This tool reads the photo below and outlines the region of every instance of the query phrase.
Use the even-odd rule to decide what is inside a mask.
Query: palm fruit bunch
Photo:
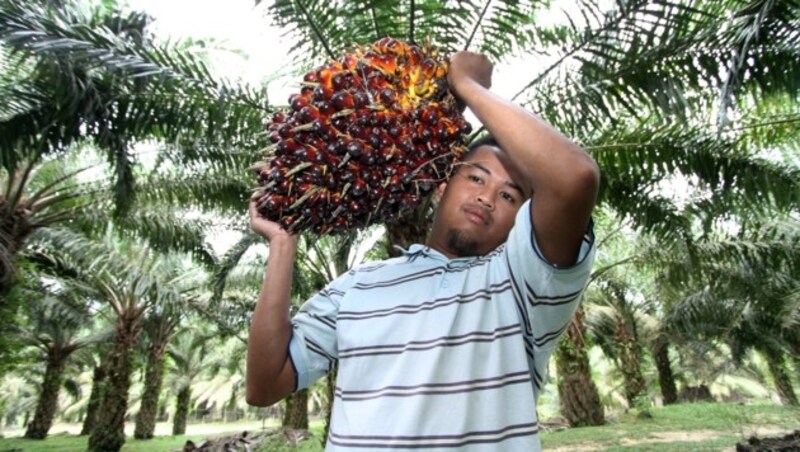
[[[306,73],[299,92],[289,97],[289,110],[274,113],[267,126],[270,142],[265,161],[254,166],[260,187],[256,190],[256,201],[259,214],[293,232],[310,230],[318,234],[335,233],[395,219],[404,211],[416,208],[447,175],[466,149],[464,145],[471,130],[447,85],[448,62],[431,46],[421,47],[390,38],[384,38],[371,45],[355,48],[340,58]]]

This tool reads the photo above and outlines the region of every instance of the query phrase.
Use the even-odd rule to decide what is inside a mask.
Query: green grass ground
[[[744,441],[753,434],[761,437],[782,435],[800,428],[800,409],[768,404],[750,405],[711,403],[698,403],[655,408],[651,410],[652,418],[637,418],[635,414],[626,414],[610,420],[606,426],[578,428],[542,433],[542,442],[545,450],[569,451],[608,450],[642,451],[729,450],[738,442]],[[21,451],[85,451],[87,438],[68,434],[56,434],[42,441],[28,440],[21,438],[0,438],[0,452]],[[128,452],[154,452],[181,449],[188,438],[198,442],[209,435],[196,434],[187,436],[164,436],[146,441],[128,440],[122,450]],[[322,430],[322,422],[312,422],[311,430],[314,436],[294,447],[282,442],[272,441],[261,449],[269,452],[286,450],[308,452],[322,450],[319,440]],[[230,434],[241,433],[236,424],[231,424]],[[209,428],[219,432],[224,425],[208,424]],[[225,434],[216,433],[210,436],[220,436]]]

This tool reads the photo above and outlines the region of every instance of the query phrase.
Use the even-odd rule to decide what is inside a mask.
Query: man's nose
[[[482,190],[484,191],[479,192],[477,196],[477,201],[488,209],[493,211],[494,203],[494,197],[486,190]]]

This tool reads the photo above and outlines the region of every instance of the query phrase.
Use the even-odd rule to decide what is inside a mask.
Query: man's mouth
[[[475,223],[484,225],[489,226],[489,217],[488,212],[486,212],[482,209],[478,207],[471,206],[467,206],[463,209],[466,213],[468,218]]]

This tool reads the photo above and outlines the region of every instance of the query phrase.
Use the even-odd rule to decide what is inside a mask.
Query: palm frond
[[[125,223],[125,227],[120,229],[121,233],[126,234],[130,233],[134,237],[142,238],[151,247],[156,251],[165,252],[170,250],[187,252],[191,253],[201,261],[210,266],[214,264],[214,258],[205,245],[205,239],[207,231],[206,221],[198,218],[190,218],[185,215],[170,209],[142,209],[131,212]]]
[[[172,206],[176,208],[183,208],[187,206],[194,206],[208,210],[215,210],[227,215],[234,214],[244,214],[246,209],[250,191],[255,185],[255,177],[250,178],[246,172],[238,171],[232,174],[225,170],[217,172],[212,168],[201,169],[185,168],[179,174],[175,172],[151,175],[139,185],[140,190],[137,196],[143,205],[153,205]]]
[[[800,89],[798,82],[800,75],[800,47],[798,40],[797,24],[800,19],[800,3],[793,1],[760,0],[746,3],[731,12],[727,25],[718,36],[718,40],[727,51],[727,59],[724,63],[726,77],[720,89],[719,98],[719,125],[726,125],[733,108],[736,104],[741,90],[754,90],[757,97],[784,92],[796,97]]]
[[[213,293],[212,302],[219,302],[223,295],[228,278],[235,267],[239,264],[242,257],[253,245],[263,242],[263,239],[256,233],[248,230],[237,243],[232,246],[220,260],[215,267],[210,281],[213,288]]]
[[[25,99],[28,108],[0,122],[0,149],[3,166],[13,169],[22,151],[44,147],[44,154],[60,151],[77,141],[91,139],[109,151],[110,161],[123,164],[117,171],[120,178],[119,187],[130,187],[130,173],[123,157],[126,144],[136,140],[151,138],[173,141],[183,137],[223,144],[254,134],[261,129],[264,114],[269,110],[263,93],[239,84],[235,85],[213,78],[199,54],[178,45],[159,45],[144,36],[145,31],[137,29],[147,23],[135,12],[129,17],[114,16],[92,23],[63,10],[49,9],[15,0],[6,0],[0,9],[0,40],[16,53],[34,61],[32,76],[19,82],[16,90],[7,94],[15,99]],[[133,22],[134,26],[120,26],[124,22]],[[126,199],[120,191],[120,202]]]

